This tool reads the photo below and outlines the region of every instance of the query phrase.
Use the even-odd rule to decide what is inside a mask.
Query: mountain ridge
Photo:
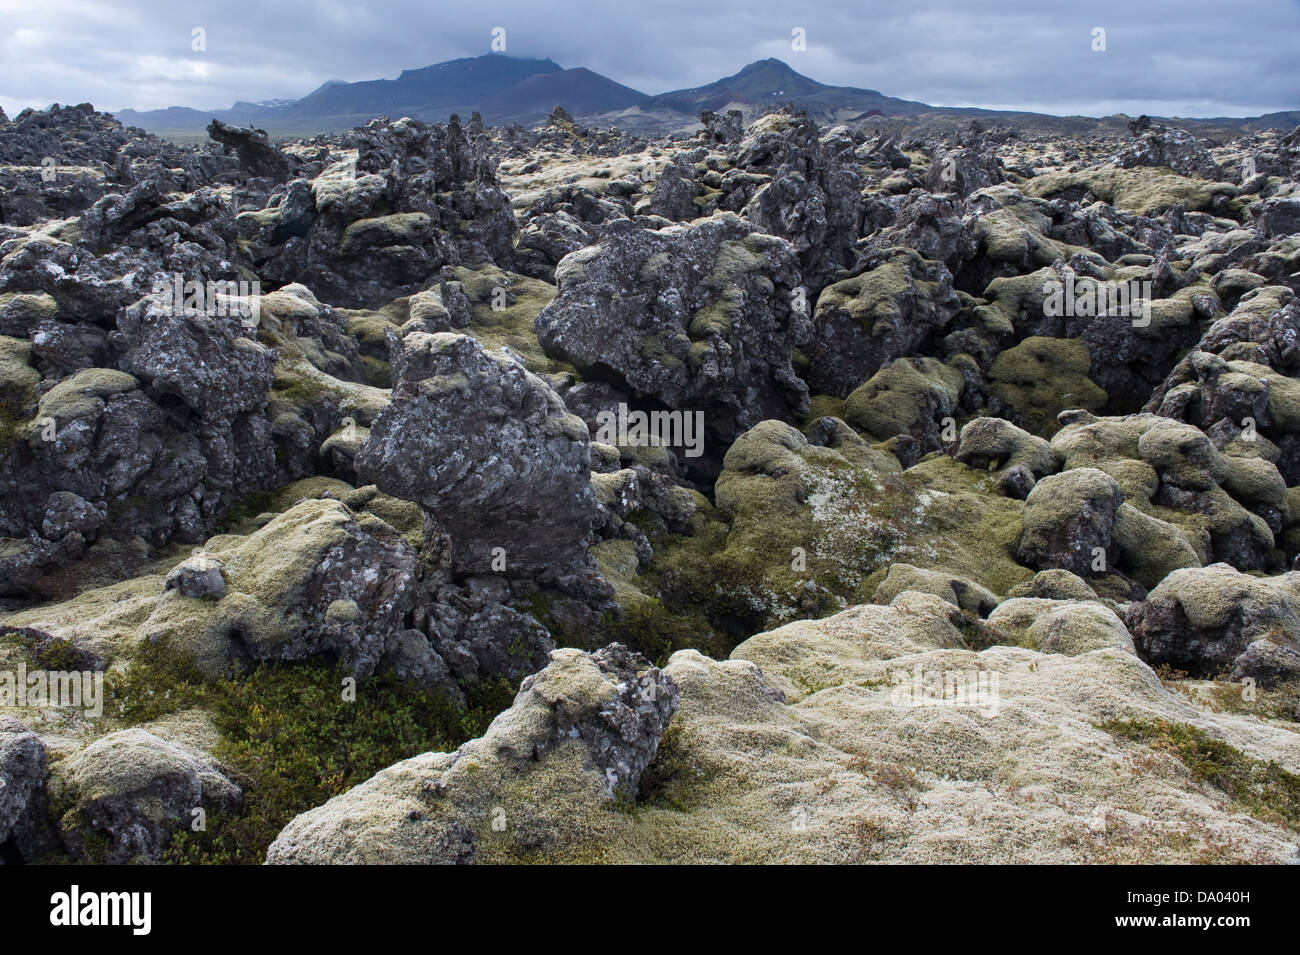
[[[254,125],[283,138],[349,129],[381,116],[406,116],[427,121],[444,121],[450,114],[479,112],[488,124],[539,124],[556,104],[583,121],[660,133],[687,129],[697,123],[701,111],[739,109],[749,117],[790,102],[820,122],[841,123],[876,118],[923,117],[1045,120],[1051,123],[1104,123],[1114,117],[1060,117],[1049,114],[968,107],[950,108],[894,97],[873,89],[825,84],[800,73],[778,58],[759,59],[709,84],[650,95],[584,67],[564,67],[549,58],[529,58],[491,53],[402,70],[396,78],[355,81],[330,80],[298,100],[239,101],[227,110],[204,110],[181,106],[145,111],[123,109],[114,114],[123,122],[161,135],[182,138],[201,136],[212,118],[238,126]],[[1241,118],[1189,119],[1185,122],[1240,128],[1291,128],[1300,122],[1300,109]]]

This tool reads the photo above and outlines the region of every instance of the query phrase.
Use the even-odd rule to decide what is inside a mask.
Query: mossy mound
[[[1022,502],[999,495],[994,477],[938,454],[905,471],[870,445],[836,448],[816,445],[787,424],[770,420],[743,434],[731,448],[716,486],[716,513],[699,515],[696,533],[657,542],[651,568],[635,585],[644,593],[658,595],[672,613],[702,613],[714,629],[737,637],[798,618],[819,617],[849,603],[871,601],[892,566],[912,565],[919,576],[946,575],[946,581],[961,580],[972,607],[988,612],[998,595],[1033,574],[1015,560],[1014,548],[1021,531]],[[954,594],[954,604],[966,607],[969,601]]]
[[[1104,260],[1090,249],[1051,238],[1052,220],[1040,203],[1022,193],[1017,187],[1007,184],[999,184],[974,192],[969,200],[979,211],[973,222],[973,230],[981,257],[995,274],[1004,274],[1008,271],[1024,272],[1048,266],[1058,259],[1067,260],[1077,254],[1104,264]]]
[[[118,394],[138,388],[139,382],[133,376],[115,369],[87,368],[58,383],[40,398],[38,418],[52,417],[60,427],[73,420],[96,417],[102,409],[103,399]]]
[[[303,500],[248,537],[226,536],[209,539],[202,558],[217,561],[227,582],[228,594],[216,601],[185,597],[175,590],[163,593],[140,630],[141,639],[169,639],[178,650],[192,655],[201,669],[213,676],[222,676],[249,654],[255,659],[299,659],[335,654],[350,657],[361,675],[369,675],[383,651],[384,610],[396,610],[415,561],[412,553],[389,525],[366,513],[355,513],[337,500]],[[392,567],[339,567],[355,547],[367,544],[371,538],[384,544],[379,552],[396,560]],[[361,614],[355,604],[363,589],[367,592],[368,612]],[[331,573],[342,573],[338,588],[324,583]],[[356,625],[366,626],[369,637],[357,640]],[[368,575],[379,585],[371,588],[361,580]],[[377,636],[382,646],[366,646]],[[354,604],[346,614],[342,606],[350,602]],[[378,581],[381,572],[389,578]]]
[[[538,374],[555,374],[566,371],[573,372],[572,366],[548,356],[540,346],[535,329],[535,318],[556,296],[556,287],[546,282],[499,269],[489,264],[472,267],[457,267],[455,273],[472,305],[471,322],[463,331],[478,340],[484,348],[492,351],[507,347],[520,356],[529,370]]]
[[[904,592],[888,606],[864,605],[818,621],[801,621],[748,640],[725,662],[688,650],[675,653],[663,673],[680,691],[681,704],[634,801],[612,803],[606,788],[592,782],[591,762],[565,746],[509,763],[511,753],[534,753],[536,730],[555,710],[576,711],[588,706],[592,693],[574,672],[561,679],[553,662],[544,697],[525,693],[487,734],[454,754],[429,754],[391,767],[337,800],[291,824],[272,849],[273,862],[434,861],[457,855],[465,861],[677,863],[732,862],[1211,862],[1283,861],[1294,856],[1295,822],[1291,796],[1300,753],[1294,733],[1232,716],[1206,716],[1163,686],[1151,669],[1126,650],[1105,647],[1071,655],[1002,646],[974,652],[965,645],[957,608],[932,595]],[[1155,720],[1196,728],[1170,734],[1172,754],[1139,730]],[[1095,603],[1056,607],[1082,627],[1085,615],[1106,616]],[[1224,813],[1225,794],[1244,812]]]
[[[31,365],[32,357],[30,343],[23,339],[0,336],[0,456],[4,455],[16,440],[23,424],[31,418],[35,410],[35,390],[41,379],[41,374]]]
[[[1167,211],[1177,204],[1189,211],[1202,211],[1233,214],[1239,220],[1244,209],[1244,202],[1236,199],[1237,188],[1231,184],[1182,176],[1169,169],[1160,167],[1139,167],[1127,169],[1103,166],[1075,172],[1055,172],[1036,177],[1024,185],[1027,195],[1049,199],[1064,194],[1080,196],[1088,195],[1123,210],[1145,215],[1156,215]]]
[[[1065,414],[1064,426],[1052,437],[1052,448],[1066,469],[1090,467],[1104,471],[1117,481],[1127,505],[1162,523],[1155,524],[1135,518],[1116,527],[1125,536],[1131,535],[1134,553],[1147,553],[1153,567],[1137,575],[1142,579],[1153,579],[1158,567],[1172,567],[1187,556],[1181,538],[1202,565],[1225,559],[1244,570],[1264,569],[1276,562],[1273,534],[1264,518],[1246,508],[1221,486],[1230,470],[1224,456],[1199,429],[1175,420],[1151,414],[1098,418],[1081,411]]]
[[[988,377],[990,394],[1019,417],[1027,431],[1048,439],[1058,430],[1057,416],[1064,410],[1081,408],[1091,411],[1102,411],[1107,401],[1107,393],[1088,377],[1092,360],[1083,342],[1073,339],[1058,339],[1034,336],[999,354],[990,369]]]
[[[339,251],[340,255],[355,255],[370,249],[418,245],[424,242],[433,229],[433,222],[426,213],[410,212],[356,220],[346,227],[340,238]]]
[[[988,618],[989,627],[999,633],[999,642],[1022,646],[1045,653],[1057,653],[1072,656],[1111,648],[1133,653],[1133,641],[1121,618],[1111,609],[1096,601],[1076,601],[1035,598],[1013,598],[1003,602]]]
[[[146,573],[121,582],[91,589],[70,599],[4,615],[2,622],[11,627],[31,627],[47,632],[107,661],[127,656],[138,642],[137,632],[140,625],[147,620],[164,585],[165,570],[152,574]]]
[[[0,330],[7,334],[25,334],[40,321],[56,319],[59,311],[58,303],[49,293],[41,292],[35,294],[13,293],[0,293]]]
[[[962,373],[950,364],[928,358],[901,358],[884,367],[848,396],[844,404],[845,421],[879,441],[904,434],[919,439],[930,447],[937,447],[941,420],[954,414],[965,384]]]

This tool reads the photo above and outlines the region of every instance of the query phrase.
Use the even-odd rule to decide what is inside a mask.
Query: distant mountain
[[[213,117],[238,126],[255,125],[280,138],[302,137],[359,126],[378,116],[408,116],[427,121],[445,121],[450,114],[480,112],[487,124],[519,123],[532,126],[542,121],[554,106],[561,105],[575,118],[601,125],[617,125],[639,133],[656,134],[693,128],[702,110],[740,109],[748,118],[790,102],[821,123],[883,122],[888,126],[912,122],[935,128],[964,124],[975,118],[1073,133],[1127,122],[1127,118],[1056,117],[1022,112],[939,108],[861,88],[826,85],[801,74],[779,59],[754,61],[735,74],[703,86],[649,96],[585,68],[565,69],[549,59],[520,58],[495,53],[404,71],[397,78],[354,82],[330,80],[299,100],[240,101],[227,110],[198,110],[181,107],[150,111],[121,110],[116,114],[122,122],[178,139],[199,139]],[[1179,125],[1202,134],[1228,134],[1233,130],[1290,129],[1300,123],[1300,110],[1244,119],[1175,120]]]
[[[1253,130],[1276,129],[1290,130],[1300,126],[1300,110],[1289,110],[1264,114],[1258,117],[1246,118],[1221,118],[1191,121],[1209,124],[1223,124],[1234,125]]]
[[[325,82],[315,90],[308,94],[309,97],[321,92],[334,86],[342,85],[346,85],[347,81],[339,79],[332,79]],[[298,102],[295,100],[288,100],[289,103]]]
[[[572,116],[584,116],[639,107],[651,98],[647,95],[585,68],[577,68],[533,75],[477,105],[485,122],[495,124],[534,121],[547,115],[555,105],[562,105]]]
[[[281,120],[288,125],[315,122],[337,129],[340,124],[352,126],[378,116],[410,116],[417,119],[445,120],[450,112],[473,110],[480,103],[504,92],[524,80],[542,74],[565,72],[559,65],[548,59],[517,58],[499,54],[489,54],[479,57],[458,59],[418,69],[405,70],[394,80],[378,80],[330,85],[305,97],[287,110]]]
[[[198,132],[203,131],[213,117],[236,126],[256,125],[262,127],[274,125],[296,101],[292,100],[273,100],[260,103],[237,102],[228,110],[198,110],[185,107],[172,107],[152,111],[120,110],[114,114],[119,121],[126,125],[141,127],[152,132],[192,129]]]
[[[555,104],[565,99],[585,105],[579,112],[627,108],[646,97],[588,70],[564,70],[551,60],[488,54],[404,71],[396,78],[354,82],[330,80],[301,99],[258,104],[238,103],[228,110],[198,110],[180,106],[151,111],[121,110],[115,114],[120,121],[169,137],[200,138],[213,118],[239,126],[253,124],[277,136],[304,136],[359,126],[378,116],[405,116],[428,121],[445,121],[452,112],[467,114],[475,110],[494,115],[496,123],[507,120],[529,122],[544,118]],[[518,96],[507,93],[518,86]]]
[[[723,111],[730,108],[739,108],[746,112],[790,102],[815,114],[835,114],[850,113],[858,115],[878,110],[880,115],[912,115],[932,109],[928,105],[887,96],[874,90],[824,85],[797,72],[780,59],[766,59],[748,65],[735,74],[702,87],[679,90],[651,97],[644,107],[650,110],[665,108],[685,113],[698,113],[703,110]]]

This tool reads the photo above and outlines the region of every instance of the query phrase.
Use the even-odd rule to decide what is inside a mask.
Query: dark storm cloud
[[[669,0],[562,4],[559,8],[531,0],[492,2],[233,2],[0,0],[0,104],[11,112],[25,106],[90,101],[103,108],[224,107],[237,100],[299,97],[330,78],[357,80],[396,76],[402,69],[488,52],[493,26],[506,28],[507,53],[551,58],[564,67],[585,66],[650,94],[710,82],[758,58],[775,56],[820,82],[867,87],[936,105],[973,105],[1099,115],[1120,111],[1180,115],[1245,115],[1300,107],[1300,1],[1264,0],[1241,6],[1204,0],[1146,3],[1123,0],[1062,4],[1031,0],[910,0],[905,3]],[[791,50],[793,29],[806,30],[807,50]],[[1106,52],[1093,52],[1092,30],[1105,29]],[[206,51],[191,50],[193,29],[206,32]]]

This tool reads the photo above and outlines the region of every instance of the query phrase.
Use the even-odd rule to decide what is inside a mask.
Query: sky
[[[506,54],[551,58],[565,68],[583,66],[647,93],[704,85],[761,58],[775,57],[822,83],[862,87],[934,105],[1018,109],[1066,115],[1246,116],[1300,107],[1300,0],[1073,0],[836,0],[504,0],[384,2],[380,0],[230,0],[220,3],[179,0],[0,0],[0,104],[11,116],[23,108],[90,102],[100,109],[225,108],[237,100],[299,98],[328,80],[392,79],[403,69],[490,52],[494,28],[503,28]],[[794,31],[802,29],[806,48],[795,50]]]

